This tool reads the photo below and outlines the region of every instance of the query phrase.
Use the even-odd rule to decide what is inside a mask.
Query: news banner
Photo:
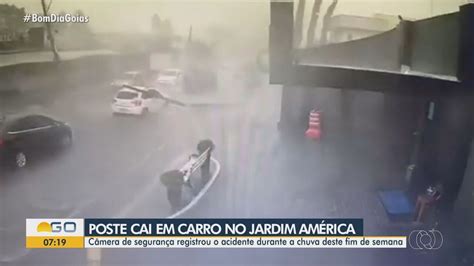
[[[26,219],[26,248],[33,248],[407,248],[407,236],[365,236],[363,232],[363,219],[358,219]]]

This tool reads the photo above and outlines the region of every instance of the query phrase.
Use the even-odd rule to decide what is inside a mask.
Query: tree
[[[321,39],[320,43],[321,45],[325,45],[327,42],[327,37],[329,26],[330,19],[331,19],[333,15],[338,2],[338,0],[333,0],[333,1],[330,6],[329,6],[323,19],[323,25],[321,33]]]
[[[303,22],[305,6],[305,0],[299,0],[296,15],[294,30],[295,34],[294,35],[294,45],[296,48],[300,46],[302,40],[303,32]]]
[[[50,43],[51,49],[53,53],[54,58],[54,62],[58,62],[60,61],[60,57],[56,47],[56,45],[50,22],[45,22],[45,25],[48,39]],[[43,13],[46,16],[48,16],[48,13],[52,3],[52,0],[49,0],[49,2],[47,6],[45,0],[41,0],[42,7]]]
[[[315,41],[315,36],[318,18],[319,18],[319,14],[322,2],[322,0],[314,0],[314,2],[310,20],[308,29],[307,34],[307,47],[309,47],[313,45]]]

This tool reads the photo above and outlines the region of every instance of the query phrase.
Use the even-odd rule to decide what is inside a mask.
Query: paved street
[[[390,225],[374,191],[386,183],[391,183],[386,177],[383,139],[374,128],[354,126],[350,132],[338,133],[336,123],[329,124],[328,135],[322,143],[307,141],[302,137],[285,138],[276,131],[279,117],[280,87],[266,86],[233,104],[216,104],[181,107],[170,105],[164,106],[160,112],[143,118],[129,117],[113,117],[109,108],[112,90],[103,84],[92,88],[81,88],[61,96],[49,106],[31,108],[69,122],[74,129],[74,144],[71,150],[51,157],[27,170],[8,174],[2,178],[1,195],[2,213],[8,213],[1,221],[2,244],[0,255],[6,265],[86,265],[85,250],[34,250],[29,252],[24,249],[24,218],[31,217],[164,217],[170,214],[164,189],[157,180],[161,172],[174,168],[193,152],[198,141],[210,137],[216,144],[215,156],[220,162],[223,168],[218,180],[199,204],[186,217],[357,217],[365,218],[365,231],[367,235],[408,234],[403,227]],[[218,264],[228,263],[230,256],[239,255],[234,265],[258,265],[281,264],[314,265],[317,260],[323,265],[344,265],[353,260],[361,261],[359,265],[387,265],[387,258],[398,264],[407,251],[356,250],[209,250],[104,250],[103,265],[154,265],[161,261],[163,265]],[[362,104],[361,116],[355,120],[357,126],[360,122],[377,121],[377,113]],[[340,112],[336,105],[328,104],[324,119],[337,120]],[[330,90],[320,94],[329,101],[333,97]],[[423,265],[424,257],[412,265]]]

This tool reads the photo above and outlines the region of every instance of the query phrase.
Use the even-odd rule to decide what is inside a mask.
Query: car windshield
[[[134,99],[138,97],[138,93],[129,91],[120,91],[119,93],[118,91],[116,98],[119,99]]]

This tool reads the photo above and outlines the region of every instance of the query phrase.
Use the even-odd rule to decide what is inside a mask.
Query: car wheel
[[[18,168],[25,168],[27,164],[27,157],[25,153],[20,151],[19,151],[15,153],[15,167]]]

